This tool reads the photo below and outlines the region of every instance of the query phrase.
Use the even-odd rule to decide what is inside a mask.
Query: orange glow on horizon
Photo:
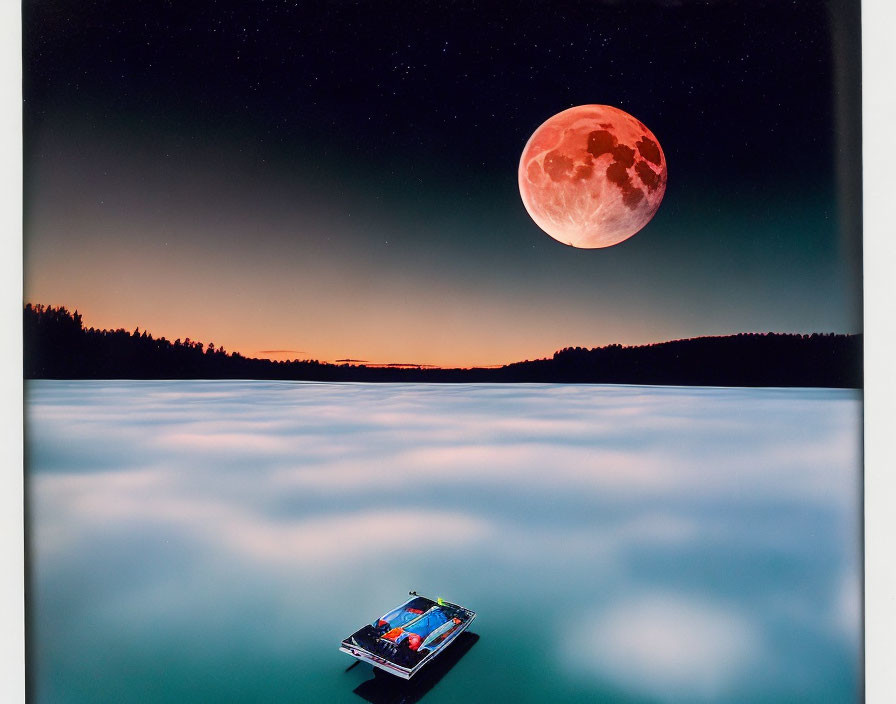
[[[227,324],[215,325],[213,321],[201,317],[192,323],[174,315],[167,321],[155,311],[153,315],[144,316],[150,324],[143,323],[134,315],[125,316],[113,309],[102,313],[102,308],[91,305],[74,305],[70,302],[33,295],[26,300],[31,303],[65,307],[81,315],[84,328],[133,331],[137,328],[157,339],[163,337],[171,342],[187,339],[225,349],[227,353],[235,352],[247,358],[269,359],[273,361],[315,360],[322,363],[383,368],[497,368],[510,363],[551,357],[556,350],[571,346],[596,347],[619,342],[623,344],[640,344],[659,341],[655,339],[632,341],[606,340],[557,342],[553,345],[535,340],[519,346],[501,345],[488,353],[484,352],[476,334],[467,340],[458,340],[453,348],[434,350],[422,339],[412,340],[409,346],[422,352],[417,360],[398,349],[395,339],[372,339],[357,342],[356,347],[368,350],[371,354],[347,355],[330,345],[322,345],[317,351],[308,345],[291,347],[261,346],[257,340],[270,341],[273,336],[271,332],[258,325],[246,331],[235,331]],[[232,334],[218,335],[223,329]],[[258,337],[249,336],[254,332]]]

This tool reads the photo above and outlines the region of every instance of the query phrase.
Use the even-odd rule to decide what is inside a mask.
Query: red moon
[[[617,244],[637,233],[653,218],[664,195],[667,179],[666,159],[658,140],[644,124],[626,112],[607,105],[582,105],[562,111],[544,122],[529,139],[521,156],[518,173],[520,193],[527,211],[538,226],[556,240],[577,248],[602,248]]]

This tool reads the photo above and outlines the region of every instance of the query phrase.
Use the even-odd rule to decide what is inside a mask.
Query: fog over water
[[[367,664],[345,672],[352,659],[336,650],[342,638],[403,600],[409,589],[459,602],[479,613],[471,628],[480,639],[423,698],[426,703],[468,701],[736,702],[859,701],[861,399],[857,391],[817,389],[741,389],[566,385],[384,385],[233,381],[39,381],[26,385],[28,538],[30,555],[29,674],[37,702],[142,702],[233,701],[362,702],[354,689],[373,676]]]

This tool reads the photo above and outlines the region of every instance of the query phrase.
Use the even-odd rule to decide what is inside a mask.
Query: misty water
[[[230,381],[158,382],[33,381],[26,386],[29,595],[28,663],[33,702],[549,702],[857,702],[860,677],[860,394],[850,390],[681,388],[569,385],[384,385]],[[462,604],[478,612],[468,640],[417,689],[395,685],[338,651],[340,639],[404,600],[409,589]]]

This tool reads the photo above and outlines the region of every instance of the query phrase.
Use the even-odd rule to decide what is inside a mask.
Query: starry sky
[[[92,327],[146,329],[156,336],[213,342],[249,356],[471,366],[545,357],[561,347],[630,344],[740,332],[861,332],[860,44],[857,1],[709,0],[553,3],[224,1],[220,2],[26,1],[24,5],[24,300],[77,308]],[[570,106],[592,103],[614,105],[644,121],[663,146],[668,165],[668,188],[656,217],[638,234],[615,247],[582,251],[554,241],[532,222],[520,201],[516,168],[528,137],[548,117]]]

